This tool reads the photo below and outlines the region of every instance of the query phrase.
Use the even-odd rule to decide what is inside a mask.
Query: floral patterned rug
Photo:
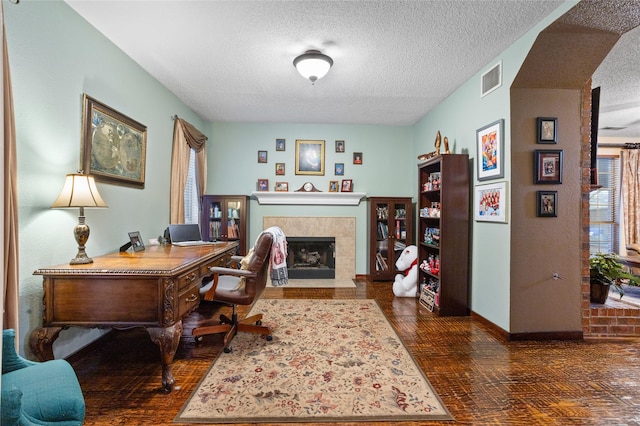
[[[260,299],[251,311],[264,313],[263,324],[272,327],[273,341],[248,333],[239,333],[231,343],[233,350],[230,354],[221,353],[173,421],[181,423],[271,423],[349,421],[407,421],[454,420],[391,326],[374,300],[304,300]]]

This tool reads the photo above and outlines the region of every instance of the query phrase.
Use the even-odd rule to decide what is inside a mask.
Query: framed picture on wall
[[[537,117],[537,143],[542,144],[557,144],[557,118],[543,117]]]
[[[147,130],[145,126],[83,93],[83,103],[81,160],[85,173],[94,175],[96,181],[133,187],[143,189],[145,184]]]
[[[275,174],[279,176],[281,176],[285,175],[285,163],[276,163],[275,166]]]
[[[267,151],[261,150],[259,150],[258,153],[258,163],[267,163]]]
[[[337,181],[330,181],[328,191],[331,192],[338,192],[339,190],[339,182]]]
[[[336,140],[335,143],[335,152],[338,153],[344,153],[345,151],[345,141],[343,140]]]
[[[537,191],[537,217],[557,217],[557,207],[558,195],[557,191]]]
[[[534,159],[535,181],[536,184],[562,184],[563,150],[536,150],[534,153]]]
[[[353,191],[353,187],[352,180],[350,179],[343,179],[342,182],[341,188],[341,192],[351,192]]]
[[[506,213],[507,205],[507,182],[500,182],[498,183],[479,185],[475,186],[474,207],[474,218],[476,221],[495,222],[507,223],[507,217]]]
[[[363,153],[361,152],[354,152],[353,155],[353,164],[360,165],[364,164],[363,163]]]
[[[500,119],[477,130],[477,149],[476,153],[477,163],[477,180],[482,181],[504,177],[504,120]]]
[[[325,140],[296,140],[295,167],[295,175],[324,175],[325,151]]]
[[[285,139],[276,139],[276,151],[285,151]]]
[[[344,163],[335,163],[335,174],[336,176],[340,176],[344,175]]]

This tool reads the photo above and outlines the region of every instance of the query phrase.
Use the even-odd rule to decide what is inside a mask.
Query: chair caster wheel
[[[232,348],[230,347],[226,347],[223,349],[224,353],[230,353],[232,352]]]
[[[261,320],[257,320],[255,324],[259,326],[263,325],[262,324],[262,321]]]
[[[267,341],[272,341],[273,337],[272,339],[272,335],[267,335],[266,338]]]

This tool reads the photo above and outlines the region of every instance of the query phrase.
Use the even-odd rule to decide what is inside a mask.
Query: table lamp
[[[103,208],[108,207],[98,192],[93,176],[83,174],[82,171],[75,174],[67,174],[64,185],[60,194],[53,204],[51,208],[66,208],[79,207],[80,211],[79,216],[79,222],[74,231],[74,235],[78,245],[78,252],[75,258],[70,261],[70,264],[88,264],[94,261],[86,255],[85,246],[90,234],[89,226],[85,224],[84,208]]]

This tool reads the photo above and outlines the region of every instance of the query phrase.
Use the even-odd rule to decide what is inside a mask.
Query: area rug
[[[280,287],[275,288],[355,288],[356,286],[353,280],[343,279],[290,279],[287,285]],[[269,279],[267,287],[274,287]]]
[[[374,300],[289,300],[263,298],[258,301],[251,312],[264,312],[263,324],[272,327],[272,341],[247,333],[239,333],[231,343],[233,352],[220,354],[174,420],[180,423],[261,423],[366,421],[421,421],[454,420]]]

